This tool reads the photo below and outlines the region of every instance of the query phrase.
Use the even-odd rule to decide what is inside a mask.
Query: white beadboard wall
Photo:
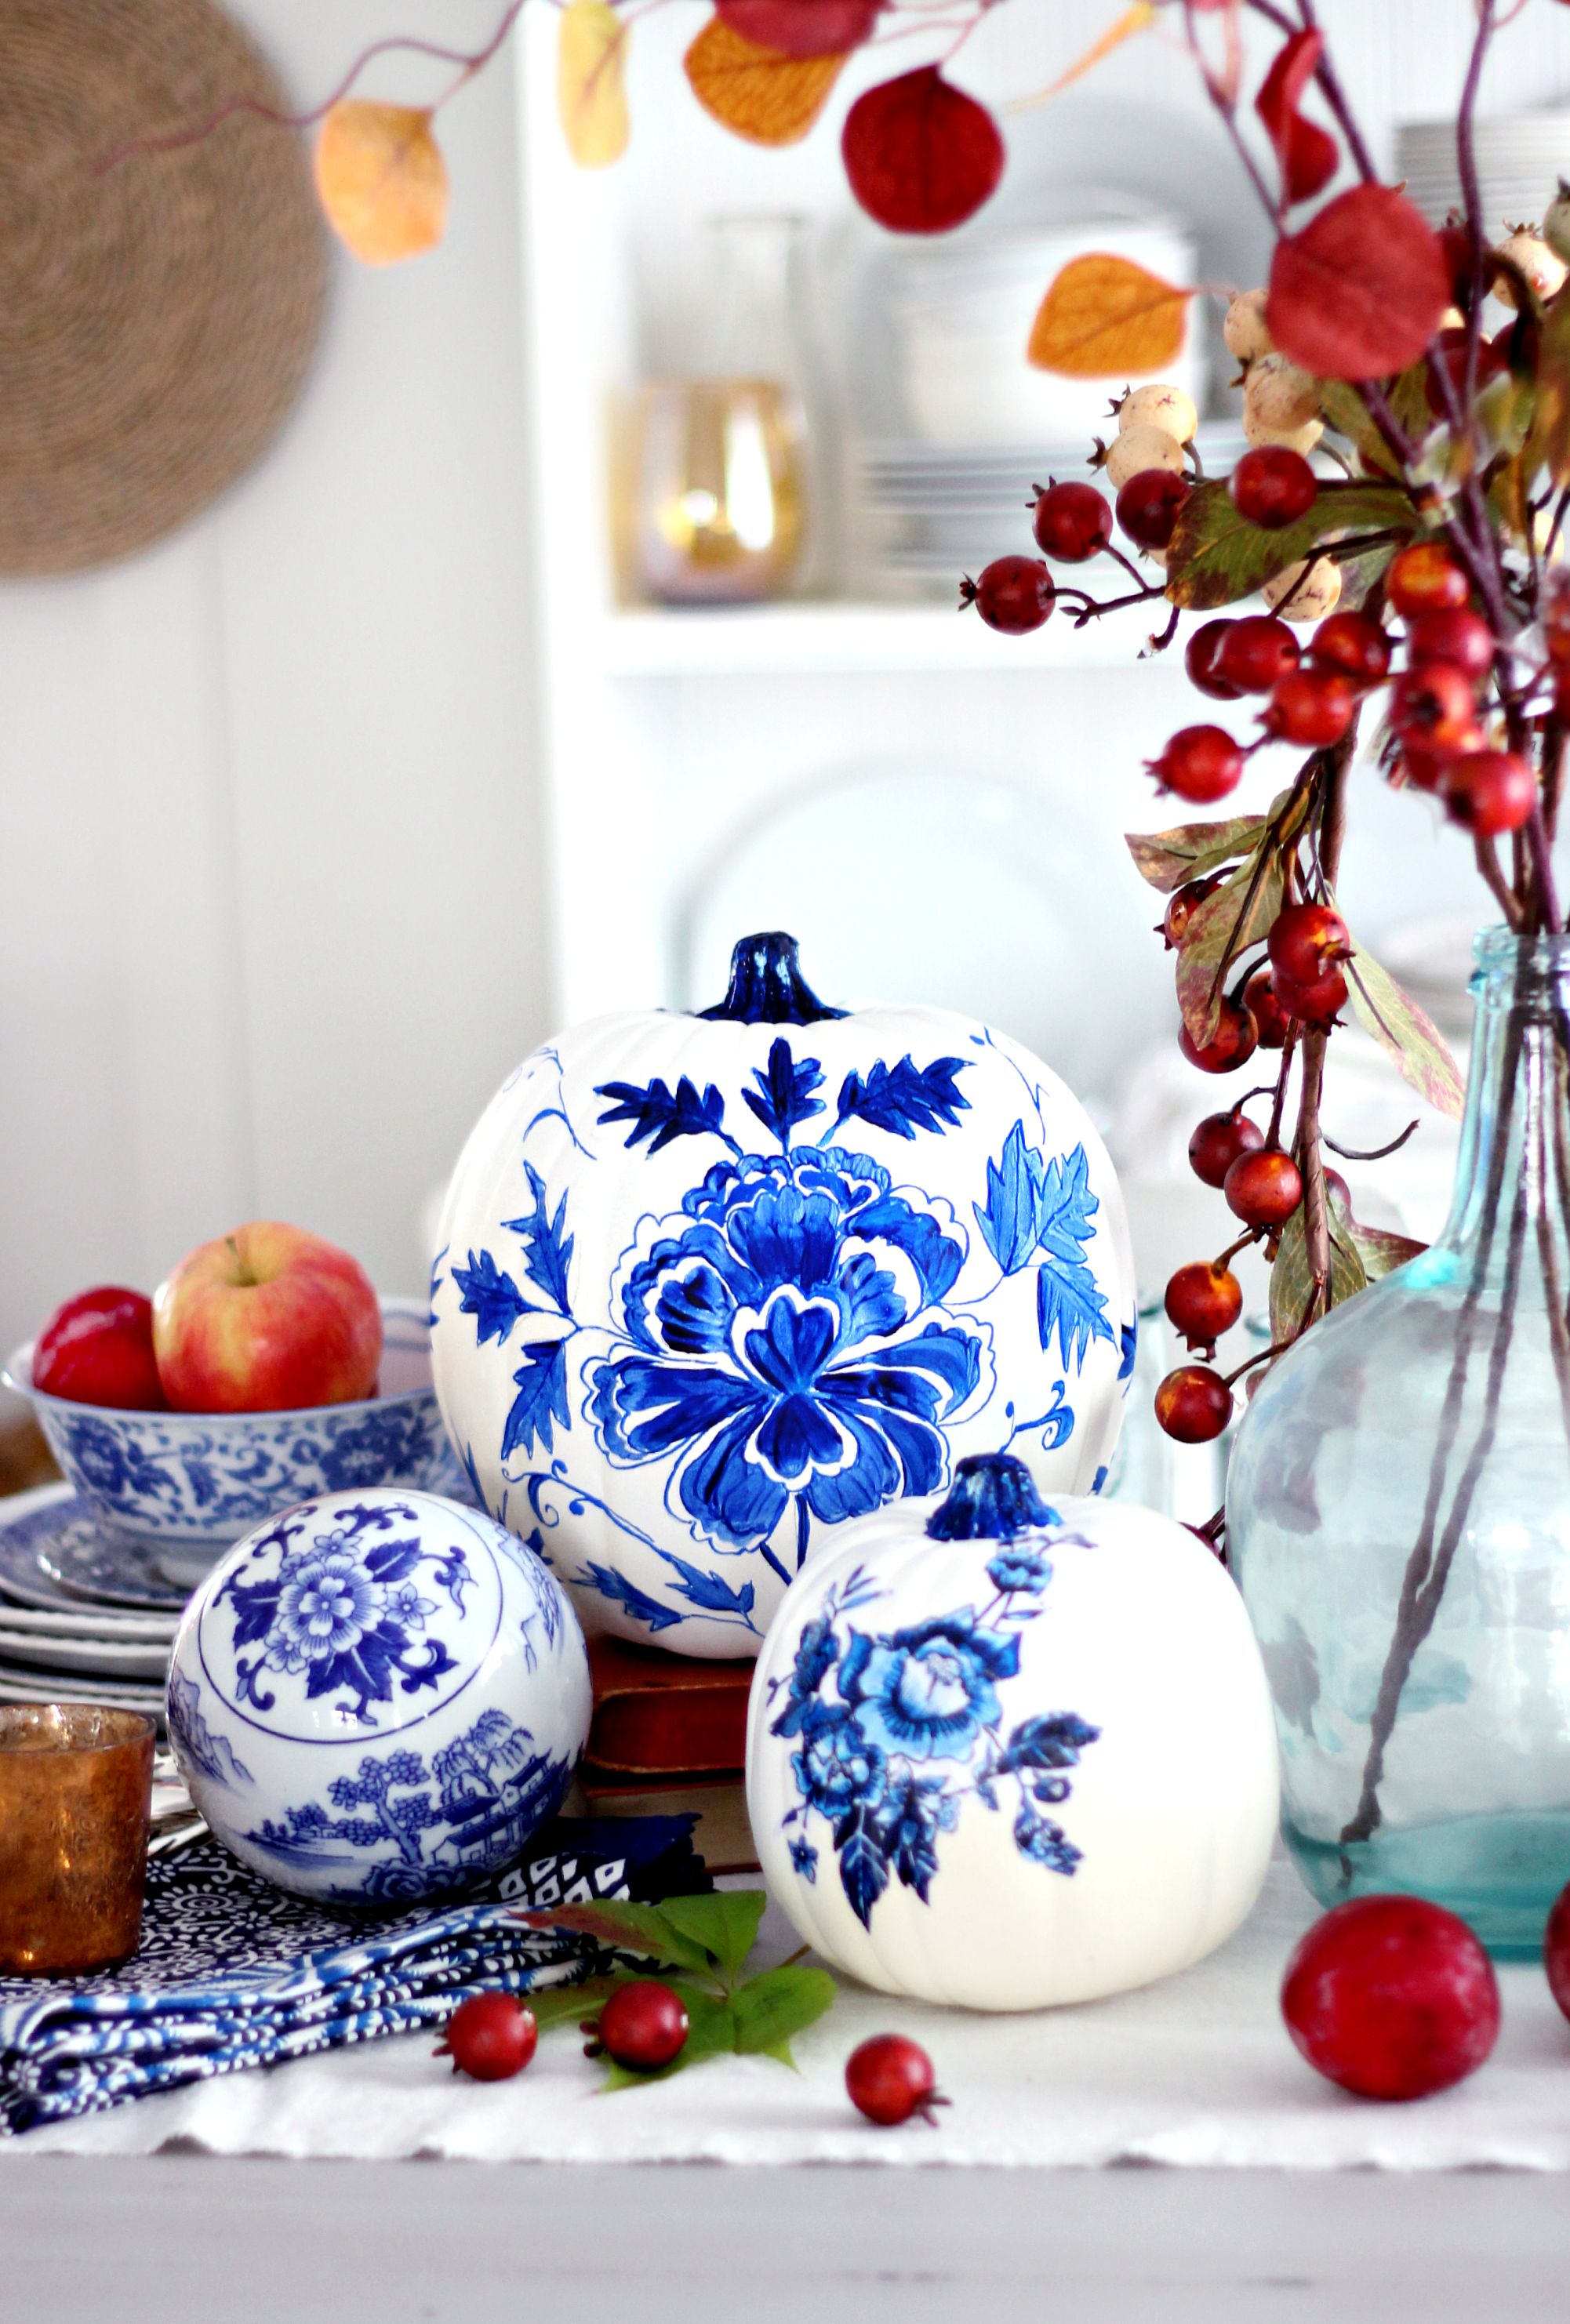
[[[419,1209],[495,1080],[550,1026],[551,956],[533,678],[531,590],[550,550],[531,538],[522,408],[524,301],[513,66],[505,56],[442,116],[455,191],[448,241],[417,264],[372,274],[340,260],[322,355],[294,420],[260,469],[186,533],[122,567],[44,584],[0,584],[0,691],[6,736],[0,845],[0,1347],[21,1338],[69,1289],[110,1277],[149,1285],[188,1245],[254,1213],[289,1215],[354,1247],[389,1290],[420,1279]],[[1445,110],[1457,84],[1472,18],[1468,0],[1325,0],[1322,12],[1382,157],[1394,119]],[[476,46],[500,0],[235,0],[300,98],[324,94],[358,48],[394,30]],[[1004,17],[1019,44],[1019,92],[1050,79],[1111,18],[1112,0],[1011,0],[974,43],[977,86],[990,86]],[[1492,107],[1570,98],[1570,8],[1531,0],[1498,42],[1483,99]],[[1178,91],[1186,68],[1159,34],[1128,45],[1095,82],[1096,97],[1204,112]],[[998,748],[1040,752],[1039,694],[1020,684],[988,697]],[[908,681],[867,675],[844,694],[872,736],[913,710]],[[780,157],[732,149],[725,175],[778,200]],[[432,68],[404,61],[377,67],[375,93],[429,97]],[[634,77],[635,102],[684,115],[692,100],[668,75]],[[673,143],[677,171],[704,166],[709,132],[700,122]],[[1083,674],[1064,680],[1063,712],[1093,741]]]

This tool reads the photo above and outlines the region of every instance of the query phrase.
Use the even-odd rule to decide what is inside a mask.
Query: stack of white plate
[[[1507,226],[1538,223],[1555,195],[1561,176],[1570,177],[1570,107],[1522,111],[1477,120],[1474,130],[1474,148],[1480,181],[1484,231],[1500,236]],[[1407,194],[1433,224],[1442,223],[1448,212],[1463,206],[1453,120],[1403,124],[1397,130],[1397,178],[1405,180]]]
[[[865,583],[872,592],[957,598],[959,577],[1005,554],[1036,554],[1030,510],[1036,488],[1052,477],[1095,480],[1086,465],[1087,439],[1083,436],[1055,449],[931,445],[906,439],[867,442],[861,449],[854,477],[858,527],[869,567]],[[1196,447],[1207,471],[1224,474],[1245,446],[1240,427],[1224,422],[1201,427]],[[1094,573],[1093,594],[1120,595],[1116,568],[1104,566],[1062,569],[1062,577],[1080,586]],[[1102,432],[1110,438],[1116,423],[1108,418]]]
[[[145,1557],[102,1530],[69,1486],[58,1485],[0,1501],[0,1702],[86,1702],[162,1714],[169,1656],[184,1596],[151,1575]]]

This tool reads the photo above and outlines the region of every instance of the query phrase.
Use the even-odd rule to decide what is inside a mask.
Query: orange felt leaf
[[[1106,254],[1088,254],[1069,262],[1050,283],[1032,326],[1027,357],[1034,366],[1070,377],[1131,376],[1159,371],[1178,355],[1185,341],[1187,302],[1195,293],[1172,286],[1131,260]]]
[[[328,221],[355,255],[367,264],[387,264],[420,254],[439,242],[447,221],[449,187],[446,162],[431,133],[429,111],[348,98],[332,106],[323,120],[315,153],[315,182]]]
[[[571,157],[581,168],[606,167],[620,158],[629,143],[630,124],[624,82],[626,29],[606,0],[569,0],[559,23],[558,55],[558,101],[559,116]]]
[[[1090,72],[1131,37],[1143,31],[1154,22],[1158,12],[1153,0],[1133,0],[1114,23],[1048,85],[1027,98],[1017,100],[1004,108],[1009,114],[1021,112],[1048,101]]]
[[[738,33],[717,14],[704,27],[686,52],[683,68],[699,102],[712,116],[734,134],[763,145],[782,146],[803,138],[819,115],[845,60],[844,52],[799,57],[760,47]]]

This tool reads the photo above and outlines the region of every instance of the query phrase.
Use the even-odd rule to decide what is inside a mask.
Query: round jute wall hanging
[[[141,548],[180,525],[246,469],[270,443],[296,398],[320,329],[327,280],[325,236],[299,140],[287,129],[241,113],[196,144],[100,165],[121,146],[196,125],[236,96],[286,110],[281,87],[245,34],[208,0],[0,0],[0,574],[40,574],[96,564]]]

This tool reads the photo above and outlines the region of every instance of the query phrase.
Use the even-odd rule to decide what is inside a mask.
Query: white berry
[[[1243,433],[1250,447],[1283,446],[1307,456],[1314,450],[1323,433],[1323,422],[1316,418],[1299,427],[1292,428],[1273,427],[1265,423],[1257,413],[1245,408],[1243,421]]]
[[[1317,557],[1313,560],[1298,560],[1267,581],[1261,591],[1267,604],[1285,620],[1301,623],[1316,622],[1334,609],[1341,594],[1341,576],[1338,568],[1329,558]]]
[[[1522,273],[1539,300],[1550,300],[1566,281],[1567,265],[1542,236],[1528,227],[1516,228],[1499,246],[1499,255],[1510,263]],[[1496,277],[1492,287],[1501,302],[1514,309],[1519,303],[1514,281],[1501,272]]]
[[[1553,253],[1562,260],[1570,260],[1570,184],[1561,178],[1558,193],[1546,213],[1542,224],[1543,239]]]
[[[1224,337],[1228,351],[1238,362],[1247,364],[1273,351],[1273,344],[1265,323],[1266,290],[1260,289],[1237,293],[1231,299],[1224,324]]]
[[[1105,477],[1115,490],[1121,490],[1133,475],[1158,468],[1181,474],[1186,465],[1181,442],[1165,429],[1149,426],[1134,426],[1120,432],[1108,448],[1104,464]]]
[[[1258,358],[1248,369],[1243,389],[1245,419],[1251,415],[1261,426],[1286,434],[1300,429],[1319,418],[1319,392],[1317,381],[1283,355],[1273,352]]]
[[[1199,418],[1195,404],[1186,392],[1171,384],[1157,383],[1132,389],[1119,408],[1117,418],[1120,434],[1137,427],[1152,427],[1165,431],[1182,446],[1194,439]]]

